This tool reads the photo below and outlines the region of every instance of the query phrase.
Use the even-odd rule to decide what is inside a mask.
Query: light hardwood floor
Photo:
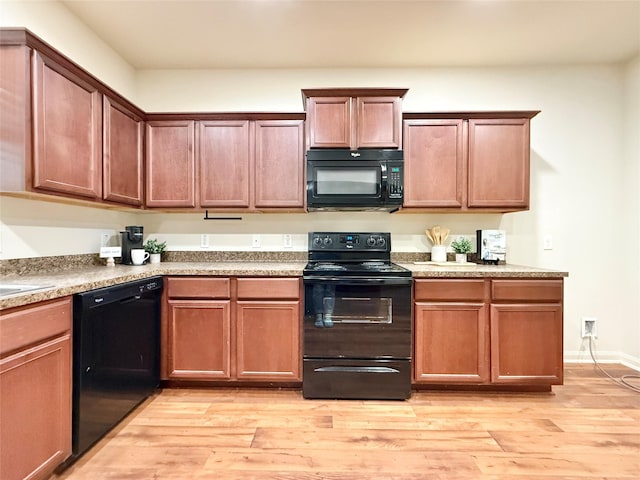
[[[72,467],[54,478],[68,480],[133,479],[354,480],[479,479],[483,480],[524,479],[640,479],[640,394],[613,384],[590,365],[566,365],[564,386],[555,386],[552,393],[450,393],[427,391],[415,392],[407,402],[304,400],[299,391],[216,389],[166,389],[140,407]],[[638,373],[624,367],[608,365],[604,368],[617,376]]]

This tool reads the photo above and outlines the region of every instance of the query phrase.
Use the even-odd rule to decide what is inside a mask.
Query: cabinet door
[[[102,131],[102,97],[96,88],[44,56],[34,51],[33,58],[33,129],[34,156],[33,187],[40,189],[94,199],[102,199],[102,151],[101,147]]]
[[[352,102],[351,97],[309,97],[307,101],[306,109],[307,113],[308,143],[308,148],[352,148],[352,117],[351,106]]]
[[[301,359],[300,342],[300,301],[273,301],[269,302],[237,301],[237,379],[296,381],[301,381],[300,368]]]
[[[250,145],[250,122],[245,120],[237,121],[200,121],[199,126],[199,157],[200,207],[235,207],[248,208],[250,204],[250,180],[253,173],[250,168],[252,161],[252,151]]]
[[[195,159],[194,144],[195,130],[194,121],[152,121],[147,123],[146,134],[146,153],[147,157],[146,186],[146,205],[150,207],[195,207]]]
[[[468,207],[476,207],[529,208],[529,148],[529,121],[526,117],[515,119],[469,119],[468,172]]]
[[[356,102],[357,104],[357,130],[355,148],[402,148],[401,124],[402,118],[401,105],[401,101],[400,97],[358,97]]]
[[[491,304],[491,381],[495,383],[562,384],[563,378],[563,325],[561,304]]]
[[[143,189],[143,141],[144,123],[142,119],[128,109],[104,95],[103,106],[103,199],[136,206],[142,205]]]
[[[466,184],[464,174],[463,123],[462,119],[444,120],[408,120],[404,121],[405,188],[404,207],[462,207],[465,196]]]
[[[418,302],[415,306],[415,334],[414,381],[418,383],[483,383],[489,380],[489,344],[488,325],[485,303],[424,303]]]
[[[0,360],[0,445],[0,475],[1,479],[49,478],[55,468],[71,454],[71,342],[70,335],[66,334],[22,351]]]
[[[255,208],[282,207],[304,207],[304,128],[302,120],[267,120],[256,121],[255,144]]]
[[[167,335],[168,351],[167,366],[169,379],[175,379],[202,380],[207,379],[230,379],[230,301],[168,300],[168,309]]]

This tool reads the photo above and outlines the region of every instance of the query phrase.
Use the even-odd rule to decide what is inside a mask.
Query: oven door
[[[338,277],[304,277],[305,301],[303,352],[305,359],[316,358],[393,359],[407,359],[411,357],[411,279],[407,277],[402,278]]]

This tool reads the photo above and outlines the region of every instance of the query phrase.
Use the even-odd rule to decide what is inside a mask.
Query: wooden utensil
[[[435,241],[433,236],[432,235],[430,230],[425,230],[425,232],[427,236],[433,245],[434,243],[435,245]]]
[[[432,229],[432,234],[434,238],[436,246],[437,245],[441,245],[441,227],[439,226],[434,226]]]
[[[443,227],[441,227],[441,244],[444,244],[445,240],[447,239],[450,232],[450,229]]]

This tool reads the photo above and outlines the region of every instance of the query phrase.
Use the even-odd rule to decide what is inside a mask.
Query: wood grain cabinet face
[[[168,378],[173,379],[188,379],[192,380],[209,379],[230,379],[230,341],[231,311],[230,300],[168,300]]]
[[[237,375],[238,379],[277,380],[297,381],[301,380],[300,371],[301,354],[300,347],[300,314],[300,301],[272,301],[268,302],[250,301],[238,301],[237,308]]]
[[[205,207],[232,207],[249,208],[251,186],[253,155],[251,144],[250,122],[248,120],[226,121],[199,121],[199,143],[198,158],[199,164],[200,206]]]
[[[358,97],[356,100],[358,114],[356,118],[356,142],[353,148],[402,148],[401,115],[401,98],[397,97]]]
[[[354,90],[344,89],[344,94],[331,95],[331,89],[323,91],[303,91],[307,116],[307,138],[308,148],[345,148],[349,149],[370,148],[402,148],[402,96],[407,90],[399,90],[392,93],[383,89],[378,90],[379,96],[373,92],[363,95]]]
[[[143,155],[144,121],[138,116],[122,105],[104,95],[103,101],[103,196],[105,200],[136,206],[142,205],[143,199]]]
[[[443,383],[486,383],[489,378],[489,328],[487,307],[484,302],[485,294],[484,280],[416,280],[414,295],[417,301],[414,306],[415,333],[414,350],[414,383]]]
[[[34,52],[32,65],[33,75],[33,155],[34,159],[33,188],[98,200],[102,199],[102,96],[96,88],[41,54]]]
[[[300,120],[262,120],[256,121],[255,144],[255,208],[304,207],[304,123]]]
[[[351,134],[352,130],[351,97],[312,97],[307,100],[307,120],[309,132],[309,148],[352,148]]]
[[[430,120],[405,120],[404,125],[405,183],[405,207],[448,207],[461,208],[466,197],[465,170],[463,120]]]
[[[0,319],[0,336],[2,347],[0,365],[0,475],[2,479],[46,479],[71,454],[71,302],[69,298],[1,313]]]
[[[146,157],[147,161],[146,178],[146,205],[150,207],[196,207],[195,180],[195,121],[186,121],[153,121],[147,122],[146,131]]]
[[[300,309],[300,278],[273,278],[257,277],[235,278],[213,277],[169,277],[167,281],[166,295],[163,320],[165,379],[180,380],[299,382],[301,378]]]
[[[529,119],[538,112],[496,112],[492,118],[449,118],[454,114],[443,114],[436,118],[420,118],[415,114],[408,114],[403,123],[405,154],[405,192],[404,207],[438,210],[489,211],[511,211],[524,210],[529,207],[530,156]],[[507,118],[508,113],[522,114],[522,117]]]
[[[492,207],[527,208],[529,204],[530,156],[529,120],[525,118],[517,119],[469,119],[469,172],[468,207]]]
[[[496,383],[563,384],[563,283],[562,279],[536,280],[504,280],[492,280],[491,329],[491,363],[492,367],[491,380]]]

